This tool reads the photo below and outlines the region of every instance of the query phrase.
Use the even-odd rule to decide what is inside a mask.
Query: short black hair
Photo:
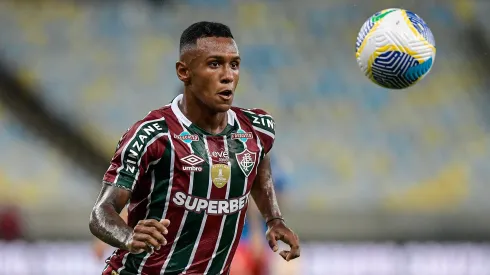
[[[197,22],[191,25],[186,29],[183,32],[180,39],[180,53],[187,46],[192,46],[197,44],[197,40],[201,38],[212,37],[221,37],[230,38],[234,39],[230,29],[227,25],[220,23],[215,22],[201,21],[202,22]]]

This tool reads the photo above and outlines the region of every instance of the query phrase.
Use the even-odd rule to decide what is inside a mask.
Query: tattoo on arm
[[[104,242],[114,247],[125,249],[126,247],[126,243],[132,235],[133,229],[127,225],[127,224],[119,214],[124,207],[131,194],[130,191],[115,187],[104,183],[101,192],[91,213],[89,226],[92,234]]]
[[[265,156],[261,162],[258,168],[258,173],[254,183],[251,190],[251,194],[258,208],[265,220],[268,220],[275,217],[282,217],[281,213],[276,196],[273,182],[272,178],[272,174],[269,156]]]

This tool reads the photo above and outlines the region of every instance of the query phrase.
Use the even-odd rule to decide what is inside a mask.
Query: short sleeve
[[[104,175],[103,182],[121,188],[132,191],[140,178],[147,172],[152,162],[159,159],[165,149],[165,142],[162,141],[167,135],[168,129],[166,124],[164,118],[157,118],[149,116],[143,120],[138,122],[126,131],[119,141],[114,154],[111,160],[109,168]]]
[[[262,143],[264,150],[264,155],[270,152],[273,146],[275,139],[275,121],[273,117],[265,111],[261,109],[252,109],[249,111],[244,111],[250,120],[253,128]]]

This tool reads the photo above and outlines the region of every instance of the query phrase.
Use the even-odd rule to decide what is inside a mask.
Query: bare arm
[[[92,234],[102,241],[116,248],[126,249],[126,244],[132,234],[133,230],[119,214],[129,199],[131,194],[129,191],[124,189],[115,187],[107,184],[103,184],[100,194],[91,213],[89,226]]]
[[[119,214],[130,197],[131,193],[124,189],[115,187],[104,183],[101,192],[91,213],[89,226],[92,234],[109,245],[135,253],[140,253],[146,250],[147,252],[152,253],[154,248],[160,249],[161,245],[165,245],[168,241],[162,236],[168,233],[167,228],[171,222],[165,219],[160,221],[154,220],[142,220],[132,229]]]
[[[269,156],[265,156],[258,168],[258,174],[252,187],[251,194],[259,210],[266,221],[268,226],[268,230],[266,234],[269,245],[275,253],[278,249],[277,240],[281,240],[289,245],[291,249],[290,251],[281,251],[280,254],[286,261],[299,257],[300,253],[299,238],[291,229],[286,226],[281,214],[275,193]]]
[[[101,260],[104,258],[105,254],[106,251],[109,246],[108,244],[96,237],[94,237],[92,248],[94,255],[97,259]],[[127,207],[124,207],[120,214],[120,216],[127,224],[128,220],[128,211]]]
[[[270,160],[270,156],[265,156],[261,162],[258,168],[257,176],[251,190],[251,194],[259,210],[266,221],[269,221],[274,218],[282,218],[274,188],[271,169]]]

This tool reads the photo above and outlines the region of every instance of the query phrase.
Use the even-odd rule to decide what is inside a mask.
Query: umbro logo
[[[194,154],[190,154],[192,155],[189,155],[180,159],[182,162],[191,166],[195,166],[200,164],[204,162],[205,160],[198,156]],[[186,170],[186,167],[184,167],[184,170]]]

